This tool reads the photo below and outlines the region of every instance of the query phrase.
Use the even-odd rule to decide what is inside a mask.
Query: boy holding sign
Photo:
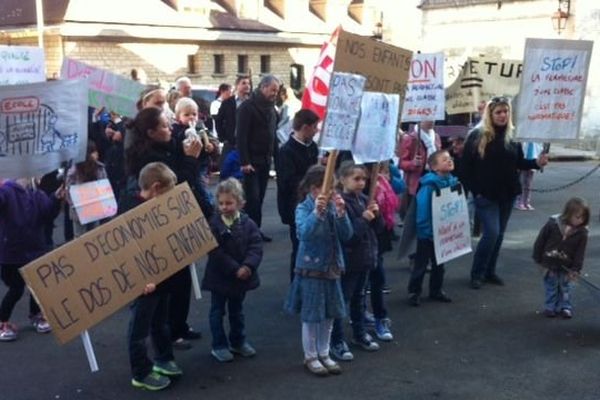
[[[448,152],[444,150],[438,150],[430,155],[427,162],[431,172],[422,177],[420,181],[420,188],[416,196],[417,220],[417,249],[415,259],[415,265],[411,273],[408,289],[409,293],[409,303],[413,306],[419,306],[423,280],[428,262],[431,261],[432,267],[430,275],[429,294],[430,299],[447,303],[452,301],[442,290],[444,271],[444,265],[436,262],[433,234],[432,207],[432,198],[435,190],[455,186],[459,180],[450,173],[454,170],[454,161]]]
[[[133,377],[131,382],[134,387],[150,390],[161,390],[170,385],[169,377],[182,375],[181,369],[175,364],[168,322],[169,292],[166,287],[168,280],[158,285],[149,282],[143,290],[143,294],[134,301],[131,306],[132,313],[129,325],[128,342],[130,363]],[[159,162],[154,162],[146,165],[140,172],[138,181],[141,190],[139,194],[139,203],[144,202],[173,189],[177,181],[175,173],[164,164]],[[146,338],[150,335],[156,353],[154,363],[147,356]]]

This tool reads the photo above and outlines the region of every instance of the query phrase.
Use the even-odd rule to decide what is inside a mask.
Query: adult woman
[[[192,189],[196,181],[199,168],[199,162],[198,157],[202,148],[201,141],[192,138],[189,142],[172,137],[169,122],[161,109],[152,107],[142,109],[131,123],[129,128],[132,136],[132,145],[126,149],[126,157],[127,183],[119,205],[120,212],[124,212],[136,203],[135,198],[138,192],[137,178],[141,169],[150,162],[163,162],[175,172],[179,183],[187,181]],[[191,330],[186,321],[188,316],[191,290],[191,276],[188,270],[184,268],[169,278],[166,287],[170,294],[169,311],[169,322],[174,348],[190,348],[191,346],[185,339],[197,338],[199,334]],[[206,208],[201,206],[206,216],[210,215],[212,210]]]
[[[525,160],[520,144],[512,141],[513,127],[511,116],[511,107],[508,97],[494,97],[487,104],[484,110],[481,124],[470,133],[465,145],[463,157],[463,173],[466,185],[473,194],[476,210],[483,227],[483,233],[474,255],[471,273],[471,288],[480,289],[484,281],[492,284],[503,285],[503,281],[496,273],[496,264],[503,237],[516,196],[520,194],[519,170],[538,169],[547,164],[547,155],[543,154],[536,160]]]

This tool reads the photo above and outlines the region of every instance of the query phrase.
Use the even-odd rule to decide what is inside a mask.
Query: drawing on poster
[[[398,119],[400,103],[400,95],[375,92],[364,92],[361,103],[361,113],[352,150],[353,156],[356,162],[361,163],[388,160],[394,156],[395,140],[395,136]]]

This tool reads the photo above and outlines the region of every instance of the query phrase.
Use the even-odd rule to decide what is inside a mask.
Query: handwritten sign
[[[91,66],[69,58],[65,58],[61,70],[61,79],[87,79],[89,91],[88,95],[88,99],[90,106],[98,108],[105,107],[109,110],[128,117],[134,117],[137,113],[136,104],[139,98],[140,93],[144,90],[144,86],[137,82],[117,75],[106,70]]]
[[[400,97],[398,94],[391,94],[368,92],[364,92],[361,103],[361,112],[355,139],[352,149],[352,155],[357,163],[376,162],[390,159],[394,156],[394,152],[396,139],[396,129],[398,122],[398,115],[397,111],[399,107]]]
[[[99,180],[78,185],[72,185],[69,189],[69,195],[79,220],[83,225],[116,215],[117,211],[117,205],[111,185],[108,179]]]
[[[472,251],[471,247],[470,224],[466,199],[463,192],[459,192],[450,188],[442,188],[439,195],[434,191],[432,194],[432,223],[434,238],[434,244],[436,260],[438,264],[444,263]]]
[[[488,100],[494,96],[503,95],[512,97],[519,93],[520,83],[523,67],[522,61],[516,60],[478,58],[468,58],[466,62],[460,66],[447,63],[446,72],[446,82],[453,82],[446,90],[446,113],[451,114],[476,112],[479,102]]]
[[[414,122],[440,120],[445,120],[444,73],[443,65],[444,61],[444,53],[420,53],[414,55],[411,64],[410,72],[402,114],[402,122]]]
[[[517,135],[518,139],[537,140],[547,142],[555,140],[573,140],[579,137],[580,128],[593,41],[569,40],[527,39],[525,50],[525,64],[517,110]]]
[[[217,245],[205,218],[188,185],[184,183],[163,195],[148,201],[130,211],[68,243],[22,268],[21,273],[40,305],[49,322],[58,341],[64,344],[112,314],[141,294],[146,283],[159,283],[187,265],[192,263]]]
[[[0,86],[16,84],[43,82],[46,80],[45,73],[45,58],[43,48],[20,46],[4,46],[0,45]]]
[[[362,76],[358,75],[344,73],[334,72],[330,82],[330,89],[327,106],[327,110],[320,137],[320,146],[324,149],[351,150],[360,113],[361,104],[361,100],[366,79]]]
[[[341,31],[338,38],[335,58],[334,71],[358,74],[366,77],[364,91],[379,92],[400,95],[400,108],[404,99],[413,52],[369,38]]]
[[[7,178],[29,177],[42,175],[59,167],[61,162],[72,159],[76,162],[84,160],[87,146],[87,115],[86,84],[82,81],[54,81],[2,87],[0,94],[0,176]]]

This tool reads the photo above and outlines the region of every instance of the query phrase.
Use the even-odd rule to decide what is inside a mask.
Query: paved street
[[[338,377],[317,378],[306,373],[302,365],[299,318],[282,313],[282,303],[287,291],[289,248],[287,227],[280,225],[275,204],[275,184],[271,182],[264,209],[266,233],[275,239],[266,245],[264,261],[260,268],[262,287],[248,295],[245,303],[248,338],[258,351],[256,358],[220,364],[211,358],[207,311],[210,300],[194,301],[189,321],[206,336],[189,351],[176,352],[176,360],[186,374],[170,388],[160,393],[143,392],[131,387],[126,342],[128,310],[122,310],[90,331],[100,366],[99,373],[90,373],[81,342],[77,340],[60,347],[52,336],[40,336],[26,325],[26,301],[21,300],[12,319],[22,327],[18,342],[0,344],[0,400],[69,399],[318,399],[452,399],[463,400],[554,399],[598,399],[600,354],[600,292],[593,293],[579,283],[574,294],[574,316],[573,320],[547,319],[539,314],[543,299],[541,275],[531,260],[532,243],[548,215],[559,212],[567,198],[577,195],[586,198],[592,206],[592,223],[584,271],[589,280],[600,285],[600,229],[598,219],[600,207],[600,170],[581,183],[562,191],[533,195],[534,212],[514,211],[499,262],[498,273],[506,280],[506,287],[486,287],[478,291],[467,288],[471,254],[447,264],[445,289],[455,301],[451,304],[425,302],[417,309],[406,304],[407,264],[396,259],[395,253],[386,257],[387,277],[393,292],[385,297],[392,320],[395,342],[384,344],[378,353],[368,353],[355,349],[355,361],[341,365],[345,371]],[[584,174],[598,163],[590,162],[552,163],[534,179],[534,187],[549,188],[569,182]],[[2,284],[0,294],[6,293]]]

